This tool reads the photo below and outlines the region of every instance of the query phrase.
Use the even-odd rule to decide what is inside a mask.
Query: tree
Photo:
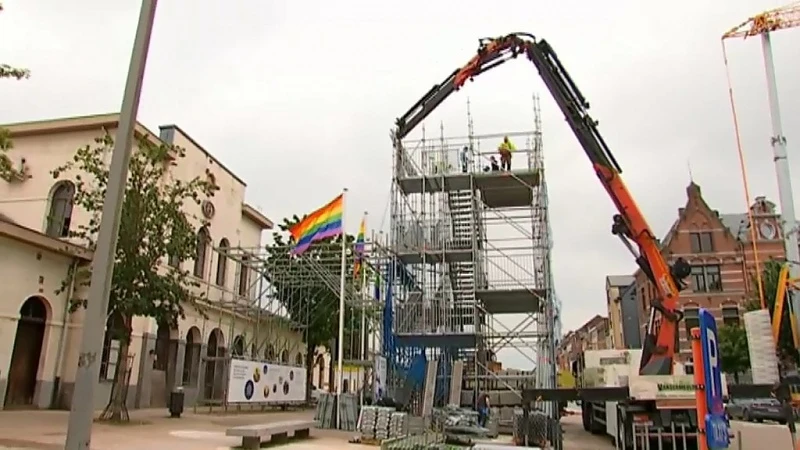
[[[17,175],[12,163],[6,153],[13,147],[13,143],[11,139],[10,132],[6,129],[0,127],[0,178],[8,180]],[[0,79],[11,78],[18,80],[29,78],[31,72],[27,69],[15,68],[5,63],[0,63]],[[0,2],[0,12],[3,12],[3,6]]]
[[[316,242],[299,257],[294,257],[289,254],[290,242],[285,235],[289,228],[302,219],[295,214],[291,219],[287,218],[278,226],[279,230],[273,234],[273,244],[266,246],[268,272],[268,281],[273,287],[277,299],[285,309],[293,322],[307,326],[306,343],[307,397],[311,395],[312,371],[315,361],[315,349],[321,345],[330,347],[332,356],[336,359],[337,349],[339,300],[338,281],[332,286],[321,279],[320,268],[336,275],[337,281],[341,268],[341,254],[342,238],[346,239],[346,249],[352,249],[355,240],[352,235],[345,235]],[[345,309],[344,355],[353,354],[354,349],[349,348],[349,343],[353,341],[352,336],[360,336],[360,320],[355,320],[354,308],[346,304]],[[348,251],[346,255],[346,280],[352,279],[354,261],[352,252]],[[280,274],[274,272],[281,270]]]
[[[188,271],[165,264],[167,255],[180,262],[195,258],[198,246],[196,230],[186,213],[186,205],[193,203],[199,205],[202,200],[213,195],[218,188],[204,176],[185,181],[171,177],[168,172],[186,152],[181,148],[153,142],[146,137],[137,137],[137,146],[131,158],[123,205],[108,308],[109,327],[107,331],[113,339],[119,340],[120,346],[111,397],[102,417],[114,421],[128,420],[125,402],[129,372],[128,352],[131,334],[132,319],[136,316],[153,317],[159,324],[175,327],[179,318],[184,318],[184,305],[200,306],[192,290],[200,285],[189,277]],[[95,145],[79,148],[69,162],[53,170],[51,175],[56,179],[68,179],[75,184],[75,205],[89,213],[90,219],[70,232],[70,237],[76,238],[93,250],[99,229],[104,197],[109,180],[104,158],[113,148],[113,138],[106,134],[95,140]],[[91,268],[86,268],[72,274],[76,283],[84,285],[89,283]],[[86,306],[87,299],[74,297],[71,301],[72,311]],[[63,286],[67,286],[70,280],[65,280]]]
[[[738,325],[723,325],[718,329],[719,349],[721,360],[722,370],[726,373],[733,374],[736,383],[739,384],[739,375],[747,371],[750,366],[749,351],[747,337],[745,329]]]
[[[784,263],[774,259],[770,259],[763,264],[762,275],[762,286],[765,300],[771,319],[774,312],[775,303],[779,282],[780,272]],[[797,365],[798,361],[798,355],[793,342],[788,305],[784,305],[782,312],[780,328],[777,346],[778,353],[781,361],[790,361]],[[749,311],[760,309],[760,301],[757,289],[747,307]],[[757,280],[753,276],[752,286],[758,286]]]

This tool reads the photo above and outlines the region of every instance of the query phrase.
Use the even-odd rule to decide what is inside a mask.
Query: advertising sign
[[[262,362],[236,359],[230,359],[227,398],[228,403],[255,403],[278,404],[304,402],[306,398],[306,369],[297,367],[263,363]]]
[[[704,419],[707,444],[709,449],[727,449],[730,443],[729,434],[729,425],[725,415],[723,399],[721,361],[718,344],[716,321],[713,315],[702,307],[699,312],[700,343],[702,347],[702,366],[704,381],[707,412]]]

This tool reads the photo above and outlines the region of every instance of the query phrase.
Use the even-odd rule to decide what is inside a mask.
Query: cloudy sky
[[[350,187],[348,213],[353,217],[368,209],[374,227],[389,225],[385,213],[390,187],[391,145],[387,135],[394,121],[426,91],[474,54],[478,38],[525,30],[548,39],[590,102],[600,129],[624,169],[624,177],[657,234],[663,235],[684,203],[689,167],[710,205],[724,213],[745,210],[719,35],[753,14],[780,5],[768,0],[678,0],[649,7],[652,2],[565,0],[554,2],[509,0],[491,8],[487,2],[407,0],[399,3],[352,0],[332,2],[161,0],[157,16],[139,118],[149,128],[175,122],[249,183],[247,199],[273,218],[302,213],[325,202],[344,186]],[[612,207],[573,136],[530,65],[520,60],[482,76],[429,117],[433,127],[443,122],[448,135],[466,132],[466,98],[470,98],[477,134],[532,128],[531,94],[541,92],[546,163],[555,243],[554,269],[565,329],[574,328],[597,313],[605,313],[604,278],[610,274],[630,274],[635,267],[630,255],[609,232]],[[32,69],[30,81],[0,83],[0,123],[109,112],[119,109],[139,6],[138,0],[5,0],[6,12],[0,15],[0,60]],[[759,40],[729,42],[729,56],[753,196],[762,194],[777,200],[777,188],[769,143],[770,125]],[[800,67],[796,55],[800,29],[778,32],[773,38],[783,117],[794,173],[800,173],[797,137],[791,132],[800,128]],[[348,226],[355,233],[355,219]]]

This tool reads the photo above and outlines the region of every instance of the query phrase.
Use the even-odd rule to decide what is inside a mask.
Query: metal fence
[[[653,428],[651,424],[647,423],[634,423],[632,429],[632,440],[624,443],[619,433],[615,441],[615,447],[619,450],[660,450],[664,449],[679,450],[693,450],[699,448],[697,440],[698,436],[697,431],[692,427],[688,427],[682,424],[677,425],[673,422],[669,427],[657,428]],[[743,450],[743,444],[741,431],[737,431],[732,437],[730,446],[728,448],[732,450]]]

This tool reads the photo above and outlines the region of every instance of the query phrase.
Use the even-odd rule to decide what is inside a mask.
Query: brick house
[[[596,315],[576,330],[568,332],[561,341],[557,349],[557,359],[559,368],[566,370],[570,368],[572,363],[578,360],[581,353],[585,350],[595,350],[608,349],[612,348],[609,321],[607,317]]]
[[[691,348],[687,338],[692,327],[698,326],[698,308],[702,307],[711,311],[722,323],[738,323],[746,302],[753,298],[752,278],[755,273],[756,261],[752,243],[755,236],[759,262],[774,258],[782,258],[784,253],[779,214],[775,212],[775,205],[762,197],[757,197],[751,209],[756,225],[755,230],[751,230],[747,213],[735,214],[721,214],[710,207],[703,198],[700,187],[693,182],[686,188],[687,198],[685,206],[678,209],[678,216],[662,242],[662,251],[670,263],[682,256],[692,267],[691,276],[686,280],[690,286],[680,293],[685,316],[680,332],[681,359],[690,356]],[[650,303],[657,291],[641,271],[637,270],[634,276],[638,299],[641,305],[640,315],[643,333],[646,328],[649,316]]]

